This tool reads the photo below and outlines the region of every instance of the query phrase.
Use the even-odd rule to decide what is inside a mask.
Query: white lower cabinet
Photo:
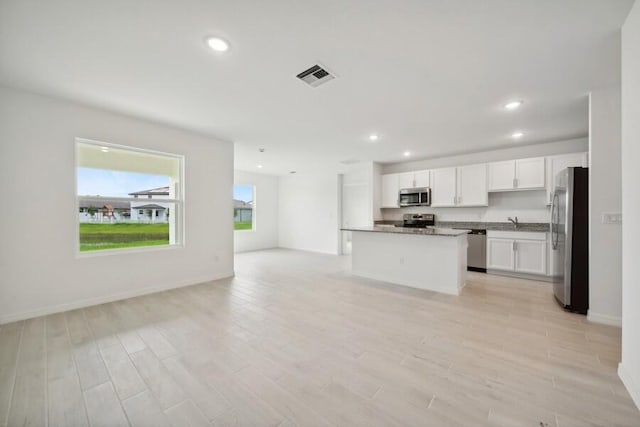
[[[514,253],[513,249],[514,241],[509,239],[493,238],[487,238],[487,269],[508,270],[514,270],[515,261],[514,258]]]
[[[546,275],[547,271],[547,233],[543,232],[487,231],[487,269],[491,270],[512,271],[518,273],[522,273],[538,275]]]
[[[525,273],[542,275],[546,275],[546,240],[542,241],[530,240],[515,240],[515,271]]]

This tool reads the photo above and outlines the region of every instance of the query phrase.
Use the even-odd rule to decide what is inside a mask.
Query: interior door
[[[351,184],[343,185],[342,192],[342,226],[346,228],[355,227],[365,227],[370,226],[372,221],[369,208],[370,201],[369,194],[369,185],[365,183],[359,183],[357,184]],[[342,250],[344,254],[350,254],[352,250],[352,233],[348,231],[342,231]]]

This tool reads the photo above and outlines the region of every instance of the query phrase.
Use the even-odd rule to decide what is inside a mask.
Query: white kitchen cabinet
[[[553,190],[554,188],[555,177],[557,173],[568,167],[588,167],[588,152],[581,152],[577,153],[572,153],[546,157],[547,185],[547,205],[551,204]]]
[[[408,172],[406,173],[402,173],[398,174],[398,187],[399,189],[408,188],[414,188],[414,173],[412,172]]]
[[[487,164],[479,164],[477,165],[462,166],[457,168],[457,206],[488,206],[487,175]]]
[[[423,171],[418,171],[402,173],[398,174],[399,178],[399,189],[408,188],[429,187],[430,183],[430,176],[429,170],[421,170]]]
[[[541,232],[529,232],[487,231],[487,269],[492,270],[511,271],[517,273],[521,273],[539,275],[547,275],[547,233]]]
[[[488,166],[488,191],[503,191],[526,190],[541,189],[545,188],[545,157],[522,159],[490,163]]]
[[[536,240],[514,240],[515,248],[514,247],[515,260],[515,271],[517,272],[541,275],[546,275],[546,270],[547,244],[546,240],[542,241]]]
[[[386,174],[382,176],[381,191],[381,208],[397,208],[398,206],[399,180],[399,174]]]
[[[431,195],[432,199],[431,204],[432,207],[452,207],[456,206],[457,193],[456,182],[456,178],[457,172],[455,167],[451,168],[444,168],[431,170]]]
[[[514,186],[515,172],[515,161],[512,160],[508,161],[489,163],[488,168],[488,191],[498,191],[513,190]]]
[[[519,159],[515,161],[515,181],[514,186],[516,190],[533,189],[545,189],[545,157],[538,157],[540,158]]]
[[[430,185],[430,171],[428,170],[423,170],[421,171],[416,171],[414,174],[414,183],[415,187],[429,187]]]
[[[513,247],[514,241],[509,239],[501,239],[487,238],[487,269],[513,271],[515,263]]]

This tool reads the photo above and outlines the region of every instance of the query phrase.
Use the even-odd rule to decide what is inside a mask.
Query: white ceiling
[[[633,0],[267,0],[96,1],[78,0],[1,0],[0,5],[0,83],[55,95],[207,133],[236,143],[236,168],[269,173],[337,169],[343,160],[401,161],[404,149],[412,151],[412,159],[584,136],[588,132],[587,93],[593,88],[619,84],[619,31]],[[314,89],[297,80],[294,75],[319,61],[340,77]],[[202,40],[207,35],[219,35],[230,41],[231,49],[225,54],[214,54]],[[512,98],[526,101],[520,111],[506,112],[500,106]],[[526,134],[517,144],[508,135],[519,129]],[[381,135],[375,145],[366,140],[371,131]]]

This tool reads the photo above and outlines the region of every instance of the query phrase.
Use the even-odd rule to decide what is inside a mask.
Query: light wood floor
[[[549,284],[472,273],[460,298],[351,278],[348,258],[279,250],[238,255],[235,278],[0,326],[0,425],[17,426],[133,425],[138,426],[238,425],[243,426],[535,426],[640,426],[640,415],[615,373],[620,355],[620,329],[587,323],[584,317],[563,312],[553,301]]]

